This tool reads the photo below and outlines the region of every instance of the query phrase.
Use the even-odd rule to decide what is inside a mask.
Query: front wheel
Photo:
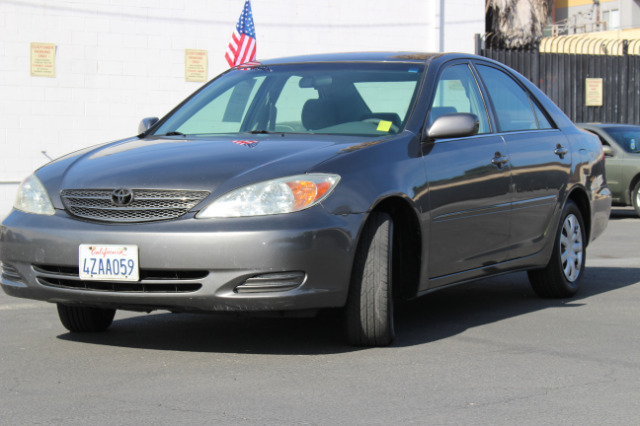
[[[60,320],[65,328],[72,332],[98,332],[106,330],[112,323],[115,313],[115,309],[109,309],[92,307],[63,305],[59,303],[57,307]]]
[[[640,216],[640,180],[635,186],[631,194],[632,204],[635,210],[637,215]]]
[[[538,296],[546,298],[562,298],[574,296],[579,289],[585,266],[586,252],[586,238],[583,219],[579,209],[574,202],[569,200],[564,208],[560,227],[557,232],[553,252],[548,264],[544,268],[527,272],[533,289]]]
[[[395,336],[393,315],[392,274],[392,257],[393,221],[388,214],[380,212],[373,212],[365,225],[356,255],[351,280],[348,299],[346,309],[346,324],[348,340],[350,344],[358,346],[385,346],[391,343]]]

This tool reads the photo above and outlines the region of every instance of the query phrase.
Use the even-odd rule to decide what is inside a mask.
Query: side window
[[[604,147],[608,147],[609,149],[608,154],[605,150],[605,156],[608,157],[613,157],[613,151],[609,142],[608,142],[601,136],[595,132],[589,129],[582,129],[588,132],[597,136],[600,141],[602,146]]]
[[[440,76],[437,86],[435,95],[428,119],[429,126],[437,118],[442,115],[450,113],[462,112],[475,114],[479,120],[479,129],[478,133],[489,133],[490,129],[486,109],[475,79],[467,64],[460,64],[451,66],[445,69]]]
[[[538,127],[541,129],[549,129],[553,128],[553,127],[545,115],[540,108],[536,103],[532,101],[532,103],[536,116],[536,118],[538,122]]]
[[[540,108],[530,97],[527,92],[514,81],[510,76],[498,69],[487,66],[479,65],[478,70],[486,87],[497,117],[499,131],[515,131],[552,128],[550,123]]]

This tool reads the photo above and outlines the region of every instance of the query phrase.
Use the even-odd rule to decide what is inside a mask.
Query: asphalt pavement
[[[541,300],[534,295],[524,273],[516,273],[439,291],[406,305],[397,318],[397,340],[388,348],[359,349],[345,345],[339,315],[331,312],[309,319],[254,319],[236,316],[118,312],[110,330],[99,334],[69,334],[58,321],[55,305],[0,295],[0,425],[131,425],[156,424],[289,425],[640,425],[640,220],[631,209],[615,209],[605,233],[588,248],[587,267],[582,290],[573,300]]]

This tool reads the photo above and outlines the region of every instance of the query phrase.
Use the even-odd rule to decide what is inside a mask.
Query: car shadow
[[[400,346],[410,346],[435,341],[455,335],[471,328],[546,309],[569,308],[575,309],[584,306],[586,299],[639,283],[640,268],[587,267],[582,288],[576,297],[564,299],[543,299],[536,296],[529,284],[526,273],[511,274],[479,281],[440,291],[414,301],[407,305],[403,314],[399,315],[397,329],[401,329],[395,345]]]
[[[210,315],[158,313],[116,319],[110,329],[103,333],[67,333],[59,335],[58,339],[101,345],[159,350],[199,352],[295,355],[311,355],[341,353],[363,350],[347,345],[342,334],[342,317],[338,311],[327,311],[314,318],[254,318],[243,316],[215,314]],[[570,299],[540,299],[531,290],[525,273],[509,274],[441,290],[403,305],[396,312],[396,339],[391,347],[404,347],[424,344],[457,335],[471,328],[550,308],[580,308],[582,300],[639,283],[640,268],[591,267],[586,270],[583,287],[577,297]]]
[[[636,213],[633,207],[612,207],[609,219],[612,220],[616,220],[633,218],[637,219],[640,218]]]

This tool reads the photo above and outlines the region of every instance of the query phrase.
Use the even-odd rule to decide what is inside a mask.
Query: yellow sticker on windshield
[[[387,132],[389,131],[392,124],[392,121],[380,120],[379,125],[378,123],[377,131]]]

